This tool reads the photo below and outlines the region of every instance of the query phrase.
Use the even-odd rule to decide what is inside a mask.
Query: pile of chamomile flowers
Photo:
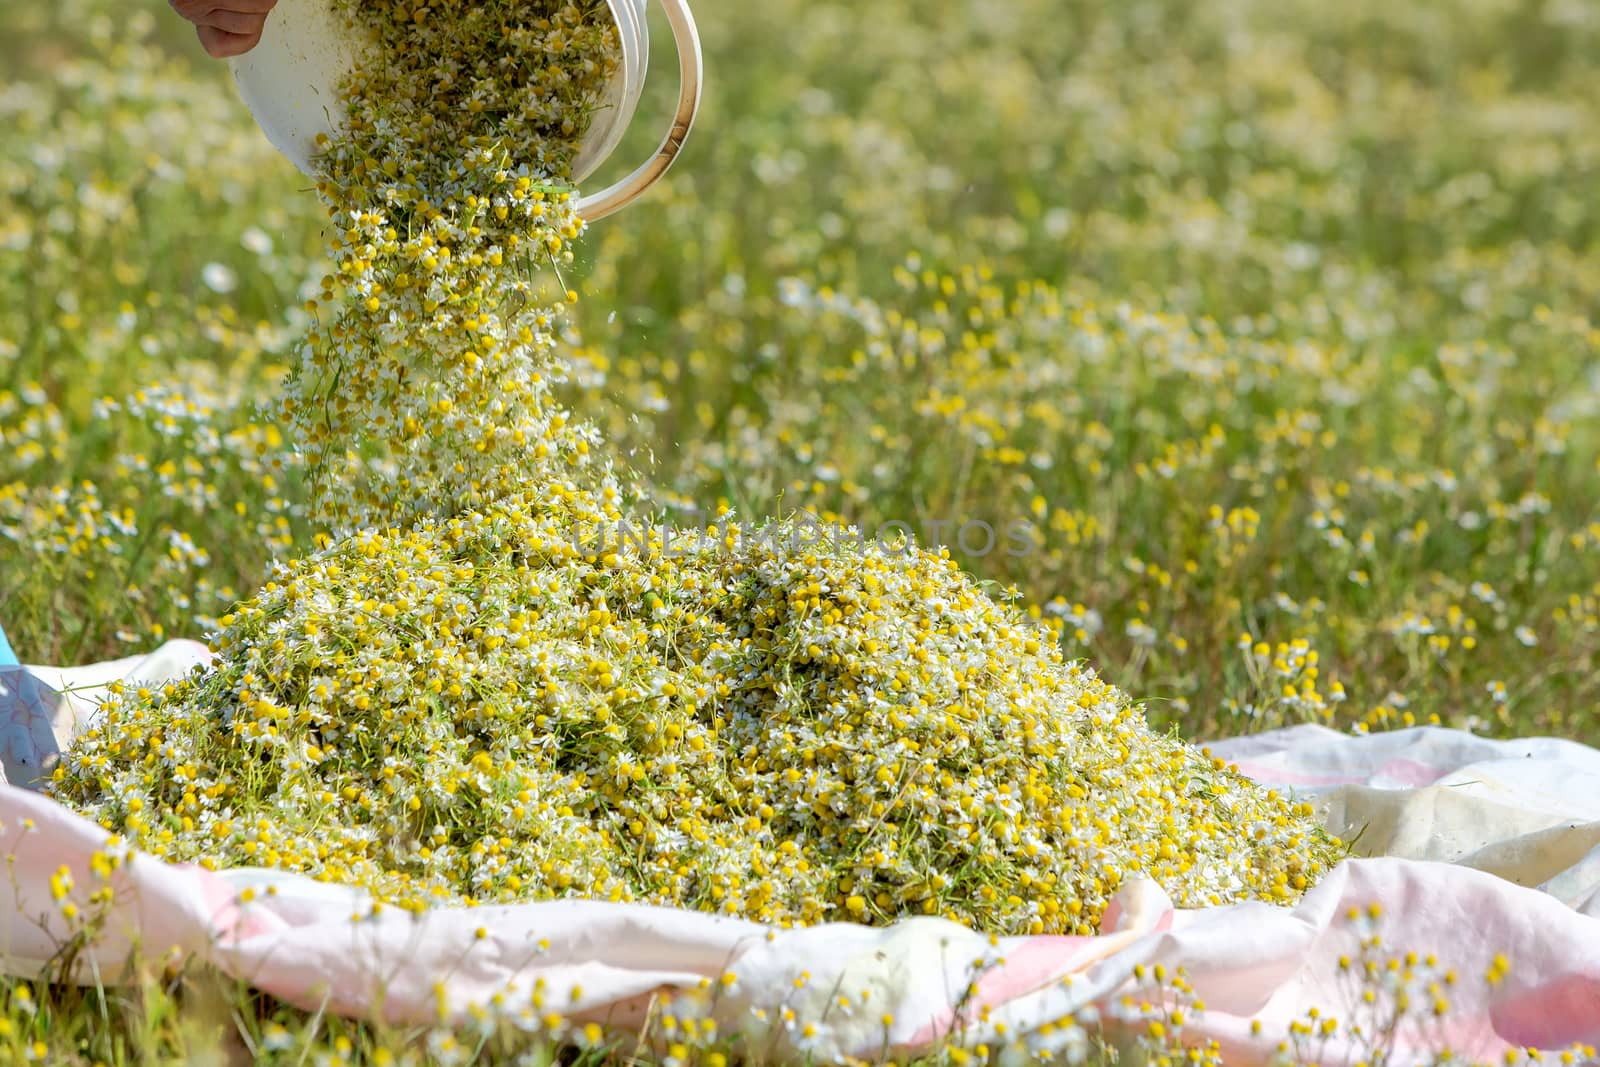
[[[364,886],[400,905],[527,900],[565,894],[686,906],[782,924],[939,913],[996,932],[1090,931],[1118,884],[1136,872],[1156,877],[1182,905],[1295,897],[1328,863],[1332,847],[1297,810],[1174,739],[1152,735],[1138,710],[1087,671],[1064,664],[1045,630],[982,591],[948,558],[896,543],[796,538],[791,527],[723,524],[696,532],[625,526],[588,496],[514,496],[453,518],[354,534],[295,564],[223,624],[217,669],[116,703],[70,757],[56,789],[154,854],[211,865],[264,864]]]
[[[1178,739],[1155,735],[1125,697],[1064,658],[1046,629],[981,589],[946,555],[793,522],[673,529],[636,515],[604,456],[604,441],[560,405],[562,292],[542,281],[583,230],[561,178],[615,60],[615,37],[590,5],[493,2],[474,5],[359,4],[393,62],[347,86],[351,123],[323,154],[333,263],[281,408],[312,478],[315,513],[327,532],[315,554],[281,565],[260,593],[221,621],[213,667],[158,690],[121,690],[61,760],[52,792],[142,849],[172,861],[276,867],[370,890],[377,902],[409,908],[576,897],[690,907],[780,925],[938,914],[993,933],[1092,932],[1117,886],[1136,874],[1156,878],[1180,906],[1258,899],[1291,902],[1339,856],[1306,807],[1254,785]]]

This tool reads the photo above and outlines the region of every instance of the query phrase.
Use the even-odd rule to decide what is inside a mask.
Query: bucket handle
[[[682,149],[696,118],[701,103],[704,65],[701,45],[696,24],[686,0],[660,0],[670,24],[679,58],[680,88],[676,113],[670,130],[652,158],[629,175],[598,193],[581,198],[575,206],[576,213],[586,221],[593,222],[611,215],[631,203],[662,178]]]

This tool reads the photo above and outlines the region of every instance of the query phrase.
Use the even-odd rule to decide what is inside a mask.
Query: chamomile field
[[[461,274],[439,266],[436,245],[371,220],[436,178],[425,163],[383,171],[386,141],[353,142],[321,189],[276,154],[185,25],[157,0],[0,5],[0,618],[24,662],[62,664],[117,659],[177,637],[213,638],[219,670],[160,698],[129,695],[55,777],[57,796],[158,856],[210,865],[260,863],[365,886],[404,908],[564,894],[667,903],[784,924],[939,913],[996,933],[1092,933],[1110,890],[1137,868],[1183,903],[1295,899],[1340,853],[1297,806],[1232,780],[1213,786],[1278,834],[1237,848],[1233,810],[1110,791],[1127,765],[1151,783],[1213,770],[1188,742],[1311,722],[1358,733],[1422,724],[1600,742],[1600,9],[1580,0],[1313,3],[1308,0],[697,1],[711,79],[696,134],[668,179],[637,206],[582,231],[554,190],[488,169],[461,202],[528,204],[449,244]],[[0,1060],[59,1063],[436,1063],[627,1059],[726,1067],[716,1036],[666,1030],[620,1045],[598,1030],[415,1032],[298,1011],[203,972],[151,970],[131,988],[99,989],[7,980],[0,996]],[[1011,830],[961,820],[1023,780],[1031,791],[1100,800],[1117,818],[1059,829],[1024,860]],[[978,749],[954,707],[977,694],[1053,707]],[[672,56],[658,39],[660,80],[602,182],[651,149],[669,102]],[[283,736],[313,755],[266,784],[243,768]],[[379,764],[335,751],[359,721],[399,738]],[[605,533],[690,540],[651,562],[606,550]],[[604,768],[591,785],[528,756],[558,734],[567,766]],[[1080,831],[1119,843],[1128,871],[1073,852]],[[176,779],[134,757],[186,737]],[[207,735],[207,708],[250,709],[250,728]],[[528,646],[539,649],[537,709],[518,706]],[[841,727],[889,754],[869,766],[836,745]],[[426,639],[437,652],[426,687],[407,650]],[[555,848],[506,845],[531,818]],[[617,836],[652,858],[635,869],[607,852]],[[511,251],[529,236],[540,269],[519,275]],[[563,54],[601,46],[570,28]],[[784,639],[749,643],[749,619]],[[885,718],[874,693],[907,695]],[[461,815],[458,788],[487,798]]]

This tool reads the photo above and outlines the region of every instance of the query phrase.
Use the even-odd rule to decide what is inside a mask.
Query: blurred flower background
[[[573,402],[608,433],[667,510],[760,517],[802,509],[875,529],[896,521],[937,537],[978,577],[1016,588],[1074,656],[1146,703],[1150,719],[1197,738],[1305,721],[1374,729],[1433,720],[1495,733],[1551,732],[1593,742],[1600,628],[1600,95],[1600,9],[1579,0],[1461,0],[1429,5],[1248,0],[1187,2],[697,0],[712,75],[702,124],[666,185],[583,241]],[[159,0],[63,0],[0,9],[0,295],[0,613],[25,660],[67,663],[123,655],[170,636],[199,635],[264,579],[267,561],[311,546],[299,477],[265,414],[322,277],[323,215],[305,180],[268,147],[230,87]],[[664,121],[673,66],[663,33],[645,112]],[[1028,527],[1026,551],[986,551],[960,529],[983,522],[1004,534]],[[659,132],[643,117],[612,167],[648,152]]]

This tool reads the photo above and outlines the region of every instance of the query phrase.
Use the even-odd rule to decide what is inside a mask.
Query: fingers
[[[188,20],[199,22],[211,13],[220,10],[263,15],[268,14],[275,6],[278,0],[170,0],[171,6],[181,15]]]
[[[262,35],[259,30],[253,33],[234,33],[208,26],[199,26],[198,31],[199,39],[206,52],[213,58],[221,59],[239,56],[248,52],[258,44]]]
[[[220,9],[212,12],[196,22],[199,27],[206,27],[235,35],[260,35],[265,24],[265,14]]]
[[[207,53],[216,58],[226,58],[243,54],[255,46],[261,38],[267,17],[278,0],[170,0],[171,5],[180,15],[197,25],[200,40]]]

